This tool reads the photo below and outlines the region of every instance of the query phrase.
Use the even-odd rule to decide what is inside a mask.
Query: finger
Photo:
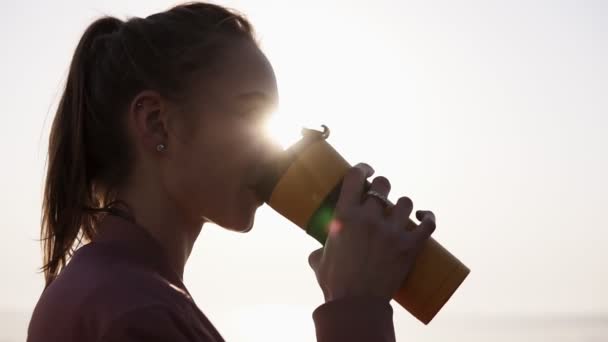
[[[405,227],[412,212],[413,208],[413,203],[411,199],[407,197],[401,197],[397,202],[393,208],[389,219],[392,224],[396,227]]]
[[[422,210],[418,210],[417,212],[416,210],[416,217],[420,222],[426,216],[424,215],[429,215],[429,213],[432,217],[434,221],[435,220],[435,216],[433,212],[431,211]]]
[[[391,184],[387,178],[382,176],[374,178],[371,184],[369,191],[373,191],[387,198],[391,188]],[[375,210],[383,209],[387,206],[382,200],[374,196],[367,195],[364,200],[363,207]]]
[[[364,186],[365,180],[372,175],[374,172],[373,168],[367,164],[363,163],[359,163],[350,169],[345,176],[342,184],[339,198],[336,204],[337,211],[341,211],[347,207],[360,203]]]
[[[309,256],[308,261],[311,268],[316,272],[320,264],[323,253],[323,248],[319,248],[311,253]]]
[[[436,222],[435,215],[430,211],[417,211],[416,214],[417,218],[421,221],[420,225],[413,231],[415,238],[418,242],[423,241],[429,238],[436,228]]]

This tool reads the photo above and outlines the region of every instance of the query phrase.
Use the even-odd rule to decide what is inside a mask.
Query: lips
[[[286,157],[290,154],[280,146],[276,144],[266,145],[258,150],[257,157],[252,162],[246,170],[244,181],[245,186],[253,191],[258,199],[262,202],[267,203],[271,196],[273,189],[291,161]]]
[[[254,189],[262,178],[265,172],[265,166],[266,162],[259,160],[255,160],[257,161],[252,162],[250,166],[246,168],[246,173],[244,179],[244,184],[248,187]]]
[[[260,202],[265,202],[263,194],[264,193],[260,191],[261,185],[268,176],[270,170],[272,169],[272,165],[274,164],[273,159],[269,157],[263,158],[257,158],[246,168],[243,183],[245,187],[252,191]]]

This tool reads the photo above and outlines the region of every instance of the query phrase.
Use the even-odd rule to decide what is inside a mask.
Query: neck
[[[151,187],[138,187],[136,192],[134,188],[129,188],[119,192],[118,198],[128,204],[131,213],[136,223],[148,232],[160,245],[166,254],[170,266],[182,280],[186,262],[189,257],[195,242],[204,224],[204,220],[192,218],[176,205],[166,200],[170,197],[162,193],[159,188]]]

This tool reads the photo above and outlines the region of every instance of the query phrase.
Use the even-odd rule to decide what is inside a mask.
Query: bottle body
[[[327,237],[328,225],[332,218],[343,178],[351,166],[336,150],[323,139],[317,139],[299,147],[297,153],[291,155],[289,161],[283,168],[267,199],[267,204],[282,215],[304,230],[323,245]],[[469,269],[446,249],[431,237],[420,252],[402,287],[393,298],[414,316],[425,324],[429,323],[468,275]],[[410,219],[403,229],[413,229],[416,225]]]

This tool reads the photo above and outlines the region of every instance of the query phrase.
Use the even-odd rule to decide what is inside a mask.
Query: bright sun
[[[297,141],[301,136],[301,130],[303,126],[296,121],[292,116],[286,113],[277,111],[273,113],[266,123],[265,128],[266,133],[269,138],[279,144],[284,148],[286,148]]]

